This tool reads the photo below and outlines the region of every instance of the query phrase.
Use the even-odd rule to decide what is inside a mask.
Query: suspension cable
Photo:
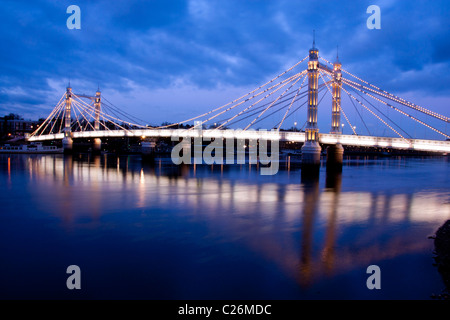
[[[61,105],[59,108],[59,112],[58,110],[56,117],[54,117],[49,121],[53,121],[52,127],[51,127],[49,132],[52,133],[53,131],[53,129],[56,124],[58,120],[62,113],[63,114],[65,115],[65,107]],[[63,121],[61,119],[61,125]],[[45,132],[45,129],[44,130]],[[42,133],[41,134],[42,136]]]
[[[224,123],[219,126],[219,127],[215,128],[215,130],[218,130],[230,121],[239,116],[244,112],[248,110],[263,100],[267,98],[297,78],[302,76],[306,72],[304,71],[299,74],[293,76],[287,79],[282,81],[283,85],[271,92],[259,100],[243,110]],[[230,108],[202,122],[202,124],[207,122],[221,114],[230,110],[232,109]],[[278,86],[281,84],[278,84],[261,92],[256,95],[259,95],[266,92],[276,86]]]
[[[248,115],[244,117],[240,117],[239,120],[234,121],[228,124],[231,125],[232,125],[248,118],[257,114],[258,114],[260,108],[261,109],[269,104],[270,103],[268,103],[254,109],[254,110],[254,112],[250,113],[249,111],[249,115]],[[302,92],[302,96],[298,97],[301,98],[308,94],[307,91],[303,91],[305,92]],[[289,104],[284,104],[280,109],[280,110],[286,107]],[[282,102],[278,102],[273,106],[278,105],[282,104]],[[289,100],[291,99],[286,99],[282,101],[284,102]],[[256,110],[258,110],[258,111],[255,111]],[[228,118],[229,119],[232,117]]]
[[[412,109],[416,110],[429,116],[445,122],[450,122],[450,118],[444,116],[440,114],[427,109],[416,105],[409,102],[384,91],[378,88],[378,90],[375,90],[366,86],[362,85],[348,79],[342,78],[344,79],[348,82],[350,82],[354,85],[372,92],[376,94],[403,105]]]
[[[116,118],[110,115],[107,116],[110,118],[116,120],[120,122],[125,123],[129,125],[134,126],[141,128],[146,128],[148,127],[136,124],[127,121],[121,120],[123,119]],[[88,108],[95,109],[93,106],[89,105],[82,100],[77,96],[74,93],[75,98],[78,99],[78,102],[83,104],[84,105]],[[100,109],[100,113],[104,113],[101,111]]]
[[[143,121],[143,120],[136,117],[124,111],[113,104],[107,99],[106,98],[102,96],[102,106],[104,105],[103,101],[107,101],[106,102],[105,104],[112,108],[115,108],[116,111],[126,116],[131,120],[135,121],[148,123],[147,121]]]
[[[303,62],[309,57],[307,56],[301,60],[285,71],[269,81],[255,89],[240,97],[222,106],[210,111],[192,118],[172,124],[164,126],[157,127],[157,129],[160,129],[164,128],[178,125],[184,123],[206,116],[210,114],[218,111],[230,105],[232,105],[238,101],[256,92],[266,86],[270,84],[284,75],[292,70]]]
[[[351,87],[354,92],[363,100],[369,104],[370,104],[372,108],[373,108],[377,111],[387,119],[399,129],[405,133],[409,138],[412,138],[412,136],[405,130],[401,127],[388,116],[385,114],[373,104],[369,101],[362,95],[358,92],[360,90],[355,90],[357,89]]]
[[[408,117],[415,121],[432,130],[446,137],[446,138],[450,138],[450,136],[443,132],[431,126],[419,119],[413,116],[394,106],[389,104],[386,102],[376,97],[365,91],[358,88],[355,88],[359,91],[382,103],[400,113],[403,115]]]
[[[289,97],[281,100],[274,104],[274,106],[276,106],[292,99],[290,97],[291,96],[295,94],[295,92],[291,92],[287,94],[286,93],[285,97]],[[256,111],[257,110],[259,110],[269,105],[271,103],[269,100],[269,102],[262,104],[261,105],[254,108],[252,110],[257,112],[251,113],[255,115],[260,111]],[[231,115],[230,117],[218,120],[216,122],[220,123],[231,118]],[[306,92],[308,91],[303,91],[302,94]],[[248,110],[247,112],[249,112]]]
[[[48,123],[47,122],[59,111],[57,111],[61,106],[61,102],[63,99],[64,95],[63,95],[58,103],[47,118],[44,121],[39,128],[38,128],[29,136],[31,137],[35,135],[41,130],[42,130],[41,134],[47,128],[48,124]],[[47,124],[43,130],[42,129],[46,123],[47,123]]]
[[[95,132],[95,129],[90,122],[86,117],[82,111],[85,110],[87,111],[87,109],[82,107],[82,105],[75,101],[73,104],[75,106],[81,110],[80,114],[82,115],[86,122],[86,125],[85,130],[87,126],[87,125],[88,123]],[[92,118],[92,114],[89,114],[89,117]],[[81,125],[80,128],[81,129],[82,129]],[[78,119],[77,120],[78,122]]]
[[[293,115],[293,114],[305,105],[309,101],[307,100],[304,102],[291,112],[286,118],[286,119]],[[327,91],[325,89],[325,91],[318,103],[318,105],[319,105],[326,95]],[[322,83],[322,85],[320,87],[319,85],[318,94],[322,92],[325,88]],[[305,126],[307,122],[305,122],[305,124],[301,129]]]
[[[359,116],[363,123],[365,127],[369,134],[370,136],[370,132],[365,122],[356,106],[351,98],[349,97],[351,99],[349,99]],[[344,111],[342,111],[342,113],[346,119],[355,135],[357,135],[355,130],[353,130],[353,126],[349,123],[349,120]],[[326,73],[325,75],[330,79],[328,80],[332,81],[330,72],[324,72]],[[342,103],[341,101],[340,108],[340,112],[342,109]],[[342,84],[340,87],[342,88]]]
[[[295,102],[300,91],[303,88],[304,84],[304,83],[307,77],[307,75],[305,75],[303,80],[294,97],[282,119],[278,127],[277,131],[279,131],[282,125],[294,102]]]
[[[372,114],[379,120],[388,127],[394,132],[398,135],[403,139],[409,143],[410,142],[397,131],[391,126],[387,123],[380,117],[361,102],[347,91],[344,87],[341,88],[351,97],[366,109]]]
[[[129,130],[109,119],[107,120],[117,127],[128,132],[130,132]],[[87,107],[90,111],[95,113],[96,111],[94,107],[89,105],[85,103],[84,104],[85,108]],[[107,118],[103,112],[100,113],[102,114],[104,119],[111,118],[115,118],[108,115],[107,114]],[[90,115],[92,118],[92,113]],[[119,121],[121,121],[120,118]]]
[[[298,77],[298,79],[297,79],[279,96],[266,108],[248,125],[244,128],[244,132],[246,130],[253,125],[253,123],[263,115],[266,111],[272,107],[274,103],[275,103],[287,93],[302,77]],[[306,75],[305,78],[306,80]]]
[[[357,134],[355,130],[354,127],[350,122],[341,105],[340,109],[346,120],[352,130],[354,134],[354,135],[358,135]],[[322,79],[322,80],[325,84],[331,96],[333,96],[332,92],[328,85],[329,82],[331,82],[331,80],[328,82],[326,82],[322,75],[322,73],[319,69],[319,73]]]

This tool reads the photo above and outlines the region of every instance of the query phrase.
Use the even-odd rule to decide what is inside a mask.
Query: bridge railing
[[[187,137],[194,138],[198,137],[213,138],[260,139],[301,142],[305,142],[305,132],[276,131],[254,130],[221,130],[209,129],[205,130],[187,129],[137,129],[124,131],[123,130],[72,132],[72,138],[94,138],[117,137]],[[327,144],[333,144],[340,143],[344,145],[387,148],[416,150],[421,151],[444,152],[450,152],[450,141],[429,140],[419,139],[409,139],[382,137],[353,135],[346,135],[326,134],[322,133],[318,135],[320,143]],[[58,140],[63,139],[64,133],[30,137],[28,141],[39,141]]]
[[[378,137],[370,136],[348,135],[323,134],[319,134],[321,143],[328,144],[334,144],[339,142],[343,145],[374,147],[415,150],[422,151],[445,152],[450,152],[450,141],[429,140],[419,139],[404,139],[400,138]]]

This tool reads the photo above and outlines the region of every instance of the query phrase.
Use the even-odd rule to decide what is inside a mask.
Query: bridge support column
[[[141,149],[142,159],[145,160],[149,160],[153,161],[155,157],[156,149],[156,145],[157,139],[155,138],[151,138],[147,140],[141,142]]]
[[[305,143],[301,150],[302,154],[301,171],[302,177],[314,177],[319,175],[320,164],[321,158],[321,146],[317,143]]]
[[[62,143],[63,149],[65,154],[69,154],[72,153],[73,149],[73,139],[70,137],[64,137],[62,141]]]
[[[94,124],[94,128],[97,132],[100,128],[100,122],[101,102],[101,93],[98,88],[94,100],[95,119]],[[93,149],[93,153],[97,154],[101,153],[101,143],[102,143],[100,138],[95,138],[94,140]]]
[[[318,80],[319,74],[318,49],[315,48],[315,43],[313,43],[313,48],[309,51],[308,74],[308,106],[307,125],[305,131],[305,142],[301,150],[302,152],[302,170],[307,170],[313,172],[318,172],[320,167],[321,149],[319,142],[319,130],[317,124],[318,93]]]
[[[95,138],[94,140],[93,147],[92,149],[93,153],[99,154],[101,152],[101,148],[102,142],[100,138]]]
[[[327,149],[327,171],[331,171],[340,172],[342,171],[343,159],[344,150],[343,146],[339,143],[335,145],[329,146]]]
[[[331,134],[337,135],[338,141],[336,145],[331,146],[327,148],[327,171],[342,172],[343,158],[344,148],[339,142],[339,138],[341,135],[341,121],[340,117],[341,111],[341,94],[342,76],[341,65],[337,54],[336,61],[333,66],[333,72],[332,95],[332,121]]]
[[[98,88],[94,100],[95,120],[94,123],[94,128],[97,132],[99,129],[100,125],[100,121],[101,103],[101,93]]]
[[[63,149],[65,154],[70,153],[72,153],[73,147],[73,143],[71,129],[71,107],[72,93],[72,89],[69,83],[69,85],[66,90],[65,107],[65,117],[64,121],[65,125],[64,130],[64,137],[62,141]]]
[[[342,76],[341,65],[337,56],[333,69],[332,95],[332,120],[331,118],[332,125],[330,133],[340,135],[342,131],[341,130],[341,96]]]

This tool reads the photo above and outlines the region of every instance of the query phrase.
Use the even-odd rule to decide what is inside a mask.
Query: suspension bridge
[[[46,119],[28,138],[29,142],[56,140],[62,140],[64,149],[71,151],[74,139],[87,138],[94,139],[94,150],[101,150],[101,138],[132,137],[158,138],[165,137],[198,137],[222,139],[262,139],[298,142],[303,143],[302,152],[302,161],[306,164],[320,164],[321,144],[332,145],[328,152],[335,158],[342,160],[343,146],[357,146],[401,149],[445,153],[450,152],[450,137],[445,131],[450,118],[401,98],[374,85],[343,69],[338,57],[333,63],[320,56],[314,41],[308,55],[283,72],[257,88],[226,104],[194,117],[174,123],[158,126],[149,126],[139,119],[118,108],[101,95],[99,90],[92,96],[74,93],[69,85],[59,101]],[[405,121],[411,121],[442,136],[442,140],[420,139],[414,138],[386,113],[383,108],[401,116]],[[326,133],[319,133],[318,120],[318,107],[328,93],[331,97],[331,130]],[[288,131],[281,128],[298,110],[306,106],[307,117],[302,129]],[[357,134],[356,127],[351,122],[342,102],[343,97],[347,98],[349,108],[353,107],[367,131],[364,135]],[[388,129],[392,136],[378,136],[371,133],[362,114],[377,121]],[[256,124],[276,118],[276,122],[265,130],[255,129]],[[343,134],[344,124],[351,129],[352,134]]]

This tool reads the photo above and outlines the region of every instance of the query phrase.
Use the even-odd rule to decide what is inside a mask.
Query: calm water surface
[[[433,241],[428,239],[450,216],[450,163],[447,158],[408,159],[400,158],[347,160],[342,175],[327,175],[323,167],[319,179],[302,181],[300,168],[286,161],[286,167],[274,176],[260,176],[257,166],[172,166],[169,159],[157,159],[155,165],[143,163],[140,156],[118,156],[4,155],[0,156],[0,298],[5,299],[266,299],[429,299],[431,294],[440,292],[444,287],[441,276],[433,265]],[[67,290],[66,285],[66,268],[73,263],[81,268],[81,290]],[[366,268],[373,263],[381,268],[381,290],[368,290]]]

